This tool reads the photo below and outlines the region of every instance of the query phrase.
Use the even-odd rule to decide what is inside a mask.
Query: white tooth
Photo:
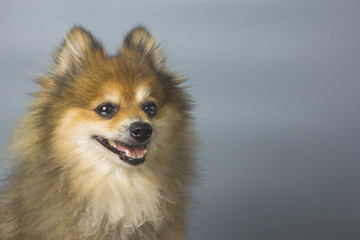
[[[143,156],[146,155],[147,151],[147,149],[145,149]]]
[[[125,154],[126,152],[126,156],[130,157],[130,151],[128,150],[126,150]]]
[[[109,145],[113,147],[113,148],[117,148],[116,143],[114,141],[110,140],[108,140]]]

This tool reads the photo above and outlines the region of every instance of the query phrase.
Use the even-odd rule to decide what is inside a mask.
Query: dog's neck
[[[150,222],[156,228],[160,223],[164,217],[160,210],[163,203],[167,199],[162,195],[166,190],[164,185],[162,190],[158,176],[153,174],[153,171],[148,171],[146,164],[140,169],[128,169],[120,167],[109,171],[100,170],[96,165],[83,168],[80,164],[70,169],[72,178],[71,181],[71,190],[83,204],[81,211],[85,213],[81,220],[80,225],[84,235],[93,235],[98,231],[102,231],[101,227],[105,225],[107,229],[112,229],[121,226],[122,230],[122,234],[131,234],[133,231],[146,222]]]

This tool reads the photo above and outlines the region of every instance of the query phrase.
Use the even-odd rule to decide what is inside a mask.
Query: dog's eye
[[[153,117],[155,116],[157,112],[157,108],[156,104],[152,102],[147,102],[149,103],[146,103],[142,106],[143,110],[147,113],[149,117]]]
[[[118,110],[118,106],[114,104],[110,103],[102,103],[94,110],[97,114],[104,118],[109,119],[110,119],[116,114]]]

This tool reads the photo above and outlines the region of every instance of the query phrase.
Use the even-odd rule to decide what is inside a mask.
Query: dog
[[[113,239],[185,239],[187,211],[190,206],[189,188],[194,182],[196,159],[194,155],[197,143],[193,117],[193,102],[183,83],[186,79],[169,70],[163,50],[144,26],[137,26],[127,33],[117,54],[109,56],[100,42],[81,26],[74,26],[66,36],[62,44],[54,53],[53,62],[48,71],[36,79],[40,89],[33,95],[28,111],[20,121],[11,139],[10,156],[15,165],[0,196],[0,240],[24,239],[28,240]]]

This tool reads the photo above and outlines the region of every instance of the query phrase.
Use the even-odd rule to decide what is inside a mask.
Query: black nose
[[[148,123],[142,122],[135,122],[130,125],[129,129],[131,136],[140,142],[144,142],[145,140],[149,139],[152,133],[152,128]]]

